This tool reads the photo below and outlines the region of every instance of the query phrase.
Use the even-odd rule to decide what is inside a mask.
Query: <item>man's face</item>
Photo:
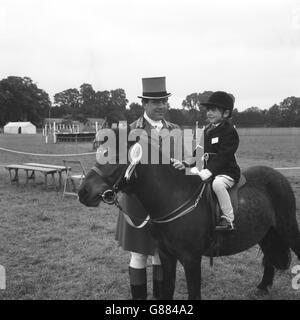
[[[162,99],[149,99],[148,102],[143,105],[143,106],[148,117],[155,121],[161,120],[165,118],[164,117],[168,109],[168,99],[166,98]]]

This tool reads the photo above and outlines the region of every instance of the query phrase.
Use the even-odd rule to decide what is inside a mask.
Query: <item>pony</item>
[[[79,189],[78,194],[81,203],[90,207],[97,207],[101,201],[119,206],[117,192],[121,191],[135,194],[139,199],[148,213],[147,217],[131,216],[129,212],[123,212],[130,221],[149,223],[154,237],[157,241],[163,270],[163,286],[162,299],[169,300],[173,299],[175,287],[177,260],[183,265],[187,283],[188,299],[192,300],[201,299],[201,264],[202,256],[208,256],[212,243],[214,231],[214,221],[209,202],[203,191],[204,184],[198,176],[186,175],[169,164],[144,164],[137,161],[132,164],[100,164],[96,162],[93,168],[89,171]],[[294,193],[288,180],[279,172],[267,166],[255,166],[242,171],[247,181],[243,187],[238,190],[238,208],[235,214],[235,220],[236,232],[224,233],[219,244],[218,253],[212,252],[213,256],[224,256],[236,254],[259,244],[263,255],[263,277],[257,288],[265,294],[272,285],[276,269],[285,270],[291,265],[291,249],[300,261],[300,235],[296,217],[296,203]],[[132,172],[129,180],[128,171]],[[133,146],[129,144],[128,149]]]

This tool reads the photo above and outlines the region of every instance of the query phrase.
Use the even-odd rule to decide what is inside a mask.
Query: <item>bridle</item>
[[[111,189],[108,189],[101,194],[98,195],[102,198],[102,199],[104,203],[111,205],[115,205],[118,203],[117,194],[119,190],[119,185],[124,176],[125,170],[126,172],[127,166],[124,170],[113,185],[114,186],[110,187],[110,183],[107,180],[107,179],[102,172],[97,166],[94,166],[90,169],[92,170],[101,177],[104,181],[110,188]]]
[[[200,199],[201,199],[207,183],[203,181],[196,190],[193,195],[177,208],[157,219],[151,219],[149,213],[145,219],[134,217],[123,209],[118,201],[117,194],[119,190],[119,185],[123,178],[128,166],[126,166],[122,173],[118,178],[111,188],[109,183],[101,170],[97,166],[93,166],[91,170],[92,170],[101,177],[104,181],[110,188],[99,195],[106,204],[112,205],[116,205],[120,210],[123,214],[126,220],[132,227],[137,228],[142,228],[148,223],[158,224],[171,222],[191,212],[196,208],[198,204]],[[138,226],[133,223],[132,219],[139,220],[143,222]],[[188,207],[186,206],[191,203]],[[195,201],[193,202],[194,197]]]

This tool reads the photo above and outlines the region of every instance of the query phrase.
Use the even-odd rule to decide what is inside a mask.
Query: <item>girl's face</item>
[[[207,107],[207,117],[209,122],[215,124],[221,122],[224,118],[224,112],[223,110],[216,107]]]

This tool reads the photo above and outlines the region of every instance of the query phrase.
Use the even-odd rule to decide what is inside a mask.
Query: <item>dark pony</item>
[[[112,204],[117,202],[115,194],[119,189],[126,192],[132,192],[140,199],[150,217],[149,222],[153,231],[153,236],[157,239],[163,270],[163,299],[172,299],[175,287],[176,266],[178,259],[183,266],[186,277],[189,299],[201,299],[201,260],[202,256],[208,255],[212,239],[213,221],[210,206],[204,192],[203,197],[198,198],[201,188],[199,177],[186,175],[176,169],[171,165],[150,165],[136,164],[130,185],[124,178],[124,173],[129,164],[110,164],[100,165],[96,163],[93,169],[89,171],[79,190],[79,199],[85,206],[98,206],[102,200]],[[248,183],[238,191],[239,206],[235,216],[236,232],[224,234],[219,249],[219,255],[231,255],[248,249],[258,243],[263,253],[263,261],[264,269],[263,276],[258,288],[266,293],[272,284],[276,269],[285,270],[289,267],[291,259],[290,249],[292,249],[300,261],[300,236],[296,216],[295,196],[288,180],[279,172],[269,167],[263,166],[251,167],[243,172]],[[172,219],[194,204],[197,198],[199,202],[186,214],[176,219]],[[130,217],[136,221],[142,221],[147,217]]]

